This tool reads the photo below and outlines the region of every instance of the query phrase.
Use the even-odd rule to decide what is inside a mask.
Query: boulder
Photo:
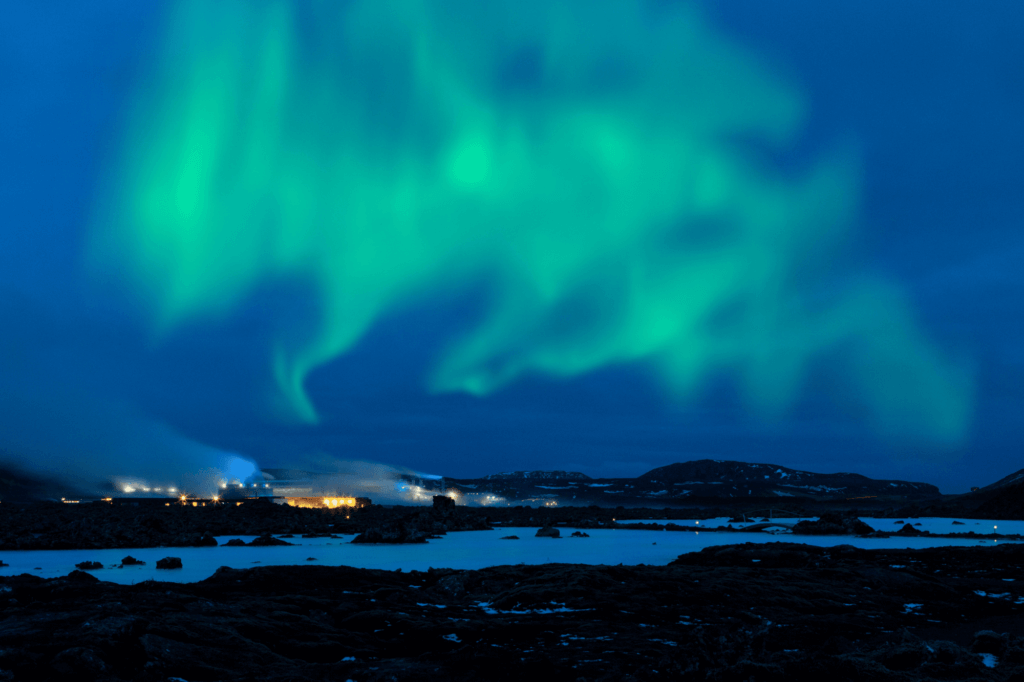
[[[75,570],[68,574],[66,579],[77,582],[99,582],[99,579],[92,575],[81,570]]]
[[[900,530],[896,531],[895,535],[909,536],[913,536],[922,535],[923,533],[915,528],[909,523],[903,526]]]
[[[504,536],[499,539],[506,540],[516,540],[521,539],[516,535],[511,535],[507,536]]]
[[[99,562],[93,561],[86,561],[75,564],[77,569],[84,570],[93,570],[102,569],[103,565]]]
[[[1000,657],[1006,651],[1008,644],[1008,638],[1006,634],[1002,634],[989,630],[984,630],[975,633],[973,642],[971,648],[971,652],[979,654],[992,654]]]
[[[182,568],[182,562],[180,558],[174,557],[167,557],[157,561],[156,566],[157,569],[178,569]]]
[[[816,521],[801,521],[794,525],[792,532],[796,534],[821,535],[869,535],[875,531],[869,526],[856,517],[843,515],[833,512],[826,512]]]
[[[550,526],[546,526],[539,529],[538,530],[535,535],[537,537],[544,537],[559,538],[560,534],[559,530]]]
[[[239,538],[235,538],[226,542],[223,546],[246,546],[245,541]]]
[[[264,534],[254,539],[247,544],[250,546],[270,546],[291,545],[295,544],[276,538],[269,534]]]
[[[90,647],[73,647],[58,653],[54,658],[51,665],[56,672],[62,675],[70,675],[78,679],[91,679],[107,671],[107,665],[96,650]]]
[[[590,537],[589,534],[581,531],[574,531],[571,535],[571,537],[586,538]]]
[[[121,564],[125,566],[132,565],[144,565],[145,562],[136,559],[130,555],[122,559]]]

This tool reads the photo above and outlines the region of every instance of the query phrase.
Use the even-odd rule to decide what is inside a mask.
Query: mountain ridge
[[[932,484],[897,480],[880,480],[848,472],[822,474],[793,469],[774,464],[704,459],[675,463],[653,469],[634,478],[590,478],[576,472],[518,472],[492,475],[471,479],[445,477],[446,484],[469,494],[495,494],[509,500],[577,502],[593,501],[606,504],[621,500],[633,503],[671,500],[677,502],[713,498],[723,499],[764,498],[774,499],[797,498],[816,500],[867,500],[903,502],[941,498],[940,490]]]

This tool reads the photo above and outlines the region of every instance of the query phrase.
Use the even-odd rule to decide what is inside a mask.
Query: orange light
[[[322,499],[323,505],[328,508],[349,507],[354,507],[356,503],[355,498],[345,497],[336,498],[326,497]]]

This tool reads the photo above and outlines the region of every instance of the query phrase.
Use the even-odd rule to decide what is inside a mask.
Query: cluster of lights
[[[147,493],[158,493],[176,497],[183,504],[187,504],[188,496],[180,493],[178,487],[157,487],[148,485],[144,481],[134,480],[126,481],[122,480],[116,483],[123,494],[131,495],[138,492]],[[221,479],[217,484],[221,490],[225,490],[232,486],[241,489],[249,487],[237,480],[229,481]],[[216,502],[220,501],[221,495],[212,495],[212,501]],[[253,483],[252,488],[260,488],[260,483]],[[269,488],[269,484],[263,484],[262,488]],[[109,497],[105,501],[112,501]]]
[[[466,496],[470,501],[471,504],[477,504],[481,506],[486,506],[499,505],[503,504],[507,505],[507,499],[501,496],[492,494],[470,494]]]
[[[139,491],[147,493],[152,492],[160,493],[164,492],[164,487],[150,487],[136,482],[134,483],[128,483],[121,485],[121,491],[125,494],[132,494]],[[168,487],[166,491],[173,494],[177,493],[177,487]]]
[[[429,491],[422,487],[417,485],[401,485],[400,490],[413,502],[428,502],[432,500],[433,492]]]
[[[242,488],[246,487],[243,483],[235,481],[232,483],[238,488]],[[227,489],[229,484],[227,482],[221,481],[220,486],[223,489]],[[260,484],[255,483],[251,485],[254,488],[258,488]],[[269,488],[269,484],[263,484],[263,488]]]
[[[322,501],[324,506],[332,509],[342,507],[356,507],[356,499],[351,497],[324,497]]]
[[[286,505],[301,508],[320,509],[329,508],[327,509],[350,508],[357,506],[356,498],[352,497],[297,497],[295,498],[287,498],[285,501]]]

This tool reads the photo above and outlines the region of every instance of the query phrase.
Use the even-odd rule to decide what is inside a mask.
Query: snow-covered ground
[[[913,518],[908,517],[899,519],[885,519],[863,518],[862,520],[873,528],[890,532],[902,528],[904,523],[909,523],[919,530],[927,530],[933,533],[962,533],[973,532],[979,534],[987,534],[996,533],[1006,535],[1019,534],[1024,536],[1024,521],[986,520],[943,518]]]
[[[903,537],[862,539],[844,536],[777,536],[759,532],[729,534],[597,529],[587,529],[590,538],[566,537],[573,529],[562,529],[563,539],[535,538],[536,528],[503,528],[487,531],[452,533],[423,545],[350,545],[352,537],[307,539],[294,538],[295,546],[259,547],[154,548],[123,550],[41,550],[0,552],[0,559],[10,565],[0,569],[1,576],[29,573],[45,577],[66,576],[81,561],[100,561],[106,568],[92,572],[101,579],[125,584],[150,579],[188,583],[209,577],[219,567],[245,568],[260,565],[289,565],[302,564],[341,565],[389,570],[425,570],[431,567],[473,569],[506,564],[557,563],[665,565],[682,553],[698,551],[712,545],[785,541],[827,547],[846,543],[867,549],[991,545],[994,540]],[[965,526],[951,526],[952,519],[905,519],[937,532],[950,528],[979,532],[998,524],[1000,533],[1024,531],[1024,522],[977,522],[964,520]],[[155,561],[169,556],[182,558],[183,569],[155,570]],[[147,563],[143,566],[114,568],[127,554]],[[873,527],[897,528],[893,519],[864,519]],[[502,536],[516,534],[521,540],[500,540]],[[698,526],[692,521],[677,521],[678,525]],[[217,538],[223,544],[233,536]],[[699,526],[712,525],[706,519]]]
[[[885,518],[881,519],[861,517],[863,521],[876,530],[894,532],[902,528],[905,523],[909,523],[919,530],[945,534],[967,533],[986,534],[996,533],[1004,535],[1024,534],[1024,521],[956,519],[952,518],[920,518],[904,517],[900,519]],[[667,524],[674,523],[681,526],[714,528],[731,525],[735,528],[742,528],[761,521],[751,520],[747,523],[729,523],[729,517],[718,517],[699,521],[691,520],[621,520],[625,524],[644,523]],[[806,517],[796,518],[774,517],[774,521],[792,524],[802,520],[817,520],[818,517]]]

